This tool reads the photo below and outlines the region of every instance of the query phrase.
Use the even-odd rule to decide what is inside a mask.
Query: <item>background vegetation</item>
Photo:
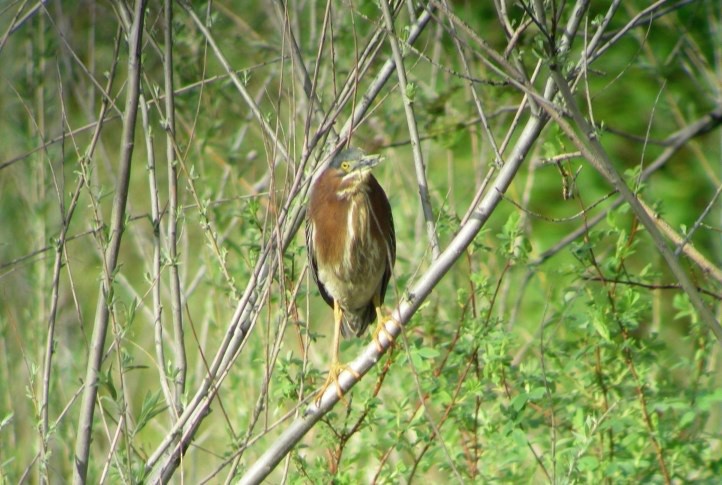
[[[194,483],[235,481],[258,464],[277,464],[269,479],[278,482],[400,483],[451,478],[459,482],[714,482],[722,473],[719,315],[722,292],[722,136],[722,7],[717,0],[605,1],[303,1],[182,3],[105,1],[33,2],[16,0],[0,5],[0,477],[6,482],[137,482],[164,479]],[[399,257],[386,303],[406,327],[396,343],[339,403],[333,391],[316,407],[312,401],[329,365],[332,316],[307,275],[301,223],[309,183],[335,147],[350,142],[387,159],[375,172],[392,200]],[[365,372],[378,352],[368,337],[343,343],[342,358]]]

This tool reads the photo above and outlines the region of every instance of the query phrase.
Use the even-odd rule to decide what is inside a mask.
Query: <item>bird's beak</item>
[[[365,155],[359,160],[357,165],[357,169],[366,171],[370,170],[377,165],[383,160],[383,156],[376,154],[372,154],[370,155]]]

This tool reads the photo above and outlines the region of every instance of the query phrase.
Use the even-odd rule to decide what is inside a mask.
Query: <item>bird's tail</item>
[[[358,337],[362,335],[370,324],[376,319],[376,312],[373,304],[369,304],[369,305],[356,311],[344,311],[342,321],[341,330],[343,338],[349,338],[354,336]]]

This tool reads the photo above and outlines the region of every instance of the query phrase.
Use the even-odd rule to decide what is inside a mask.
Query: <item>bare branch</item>
[[[145,15],[145,0],[136,0],[132,28],[128,33],[129,51],[128,71],[129,77],[121,142],[120,165],[110,224],[110,238],[104,262],[103,279],[99,293],[95,320],[88,359],[86,376],[77,432],[73,481],[77,484],[84,483],[87,477],[89,453],[91,443],[93,418],[98,387],[99,372],[103,354],[112,298],[113,275],[118,261],[121,240],[125,223],[125,210],[128,197],[128,190],[134,144],[134,137],[140,88],[142,34]]]
[[[387,29],[389,33],[389,41],[392,47],[393,57],[399,81],[399,87],[404,107],[410,138],[421,205],[426,225],[427,235],[431,248],[432,257],[435,259],[439,256],[440,248],[438,237],[436,231],[426,175],[426,169],[422,153],[413,105],[414,85],[407,82],[406,70],[404,66],[402,53],[397,40],[392,15],[387,0],[380,0],[381,7]]]

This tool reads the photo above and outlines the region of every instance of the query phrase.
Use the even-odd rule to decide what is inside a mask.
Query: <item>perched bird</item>
[[[359,149],[351,148],[340,151],[312,186],[307,209],[306,238],[310,269],[322,297],[334,311],[334,335],[331,367],[327,381],[319,394],[319,398],[331,383],[336,383],[339,397],[343,397],[337,379],[345,367],[340,365],[338,360],[340,333],[345,337],[360,336],[377,317],[380,323],[373,336],[379,347],[378,332],[386,332],[384,325],[387,320],[382,316],[381,308],[395,261],[396,245],[394,223],[388,197],[370,170],[380,162],[380,155],[366,155]]]

